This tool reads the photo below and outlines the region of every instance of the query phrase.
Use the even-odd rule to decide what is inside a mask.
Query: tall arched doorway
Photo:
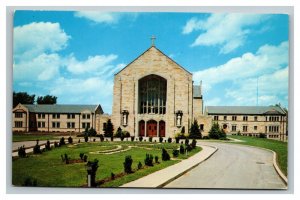
[[[145,121],[143,120],[142,119],[139,123],[139,136],[144,136],[145,132]]]
[[[157,122],[154,120],[150,120],[148,121],[147,122],[147,137],[156,137],[157,135]]]
[[[165,137],[165,123],[162,119],[160,122],[159,120],[159,136],[161,137]]]

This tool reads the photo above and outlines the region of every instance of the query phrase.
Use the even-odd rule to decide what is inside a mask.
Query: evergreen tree
[[[190,130],[190,134],[189,137],[192,138],[197,139],[201,139],[202,137],[201,130],[200,132],[199,126],[197,120],[194,120],[194,122],[191,126]]]
[[[112,137],[113,135],[114,128],[112,123],[110,119],[108,119],[106,126],[104,129],[104,133],[105,137]]]
[[[19,103],[24,104],[34,104],[35,95],[30,95],[26,92],[13,92],[13,107],[17,106]]]

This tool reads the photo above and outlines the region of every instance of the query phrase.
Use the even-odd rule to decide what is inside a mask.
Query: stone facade
[[[136,136],[140,135],[147,136],[147,131],[143,134],[139,134],[139,121],[144,120],[146,129],[147,129],[147,123],[151,120],[156,122],[158,124],[153,127],[157,129],[156,133],[159,137],[159,122],[162,121],[165,123],[165,137],[173,137],[175,133],[180,132],[183,126],[187,130],[193,118],[193,112],[197,111],[202,113],[202,107],[200,108],[193,107],[193,89],[192,74],[176,63],[156,48],[152,46],[136,59],[114,76],[113,102],[112,117],[112,121],[116,128],[119,127],[127,131],[132,135]],[[156,75],[167,81],[166,96],[166,114],[143,114],[139,112],[139,80],[150,75]],[[124,111],[127,111],[127,122],[124,124]],[[178,115],[182,118],[178,120]],[[202,105],[202,102],[197,103]]]

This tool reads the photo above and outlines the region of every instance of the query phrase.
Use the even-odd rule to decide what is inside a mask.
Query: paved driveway
[[[265,150],[236,144],[216,143],[208,143],[200,142],[203,144],[210,144],[219,148],[219,149],[212,157],[179,178],[170,183],[165,186],[167,188],[226,188],[249,189],[286,189],[285,185],[276,172],[273,166],[273,153]]]

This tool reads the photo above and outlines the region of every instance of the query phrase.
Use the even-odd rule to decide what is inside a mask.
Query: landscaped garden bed
[[[48,151],[44,151],[40,154],[28,155],[24,158],[18,158],[13,160],[12,165],[13,184],[19,186],[24,185],[24,180],[34,180],[36,186],[44,186],[51,187],[55,186],[68,187],[83,187],[87,186],[87,168],[86,163],[78,155],[83,154],[87,156],[89,161],[98,160],[98,167],[95,180],[98,187],[117,187],[126,183],[132,181],[159,170],[179,162],[181,159],[185,159],[193,155],[202,149],[197,147],[188,153],[181,154],[179,153],[177,157],[173,159],[173,151],[179,148],[181,144],[170,143],[138,142],[101,142],[92,142],[76,144],[69,144],[54,148]],[[132,171],[129,173],[124,172],[124,160],[126,156],[131,156],[132,160]],[[118,146],[122,146],[122,149],[129,149],[125,151],[117,151],[112,154],[94,154],[89,152],[113,151]],[[153,166],[146,166],[145,162],[146,154],[150,154],[153,158]],[[162,148],[165,148],[172,160],[162,161]],[[69,161],[68,165],[63,158],[66,154]]]

